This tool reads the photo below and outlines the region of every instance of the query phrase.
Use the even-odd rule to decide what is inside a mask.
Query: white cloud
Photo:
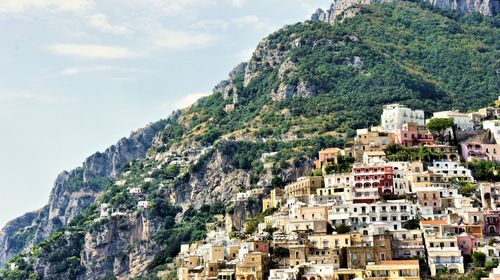
[[[94,14],[87,17],[89,21],[90,25],[100,30],[101,31],[106,33],[123,34],[129,33],[130,31],[127,27],[119,25],[112,25],[105,14]]]
[[[152,71],[135,68],[120,67],[109,65],[94,65],[96,66],[76,67],[72,67],[64,69],[60,72],[63,75],[69,76],[73,76],[82,74],[100,72],[111,72],[123,74],[149,74],[154,72]]]
[[[207,30],[212,29],[219,29],[226,30],[230,27],[230,23],[228,21],[222,20],[201,20],[196,22],[191,26],[194,28]]]
[[[250,60],[255,50],[255,48],[247,48],[249,49],[240,50],[242,51],[238,52],[237,56],[239,60],[239,61],[243,61],[245,62]]]
[[[130,51],[129,49],[122,47],[109,46],[90,44],[56,44],[49,47],[52,52],[57,54],[64,55],[74,56],[84,58],[116,59],[127,58],[138,56],[140,54]]]
[[[238,17],[231,20],[232,23],[241,28],[245,27],[260,28],[258,29],[270,27],[269,26],[271,25],[266,21],[261,19],[256,15],[248,15],[246,16]]]
[[[32,10],[44,10],[51,11],[49,10],[61,11],[78,12],[82,12],[94,6],[94,2],[90,0],[0,0],[0,13],[11,14],[16,14],[21,13]]]
[[[244,6],[246,4],[246,0],[231,0],[231,4],[233,7],[240,8]]]
[[[164,29],[153,36],[154,41],[156,46],[163,48],[178,50],[189,49],[193,49],[207,47],[212,45],[218,41],[218,37],[209,33],[201,32],[181,31],[177,31]]]
[[[162,105],[163,108],[167,108],[172,106],[176,109],[182,109],[188,107],[193,104],[199,99],[206,96],[210,95],[212,93],[194,93],[183,97],[179,100],[177,101],[172,104],[170,103],[166,103]]]

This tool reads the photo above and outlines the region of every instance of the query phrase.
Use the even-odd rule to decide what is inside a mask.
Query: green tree
[[[338,234],[345,234],[350,232],[350,227],[344,224],[337,225],[335,229]]]
[[[442,142],[444,139],[444,134],[447,129],[453,127],[454,124],[453,119],[449,118],[434,118],[430,120],[429,121],[427,125],[428,129],[435,135],[437,136],[438,140]]]
[[[484,253],[478,251],[474,251],[472,255],[472,261],[474,266],[477,267],[483,267],[485,266],[486,256]]]
[[[416,218],[412,218],[405,223],[404,228],[409,230],[413,230],[421,228],[420,227],[420,219]]]

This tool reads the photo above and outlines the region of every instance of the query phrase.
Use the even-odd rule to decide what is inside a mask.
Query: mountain
[[[355,129],[377,124],[383,105],[397,102],[429,112],[454,108],[465,111],[480,108],[496,98],[499,91],[499,19],[478,14],[467,14],[435,8],[427,2],[406,2],[359,4],[345,5],[333,22],[315,14],[312,20],[287,26],[263,39],[258,45],[250,61],[237,65],[226,80],[215,86],[213,94],[200,100],[196,104],[133,134],[105,152],[93,155],[79,168],[59,175],[46,207],[10,222],[0,235],[0,256],[4,261],[19,253],[8,262],[18,269],[0,272],[0,279],[115,279],[125,279],[167,269],[182,243],[201,239],[206,232],[205,224],[218,222],[216,215],[224,215],[230,227],[237,230],[260,211],[260,202],[237,203],[232,200],[238,192],[264,185],[266,191],[275,186],[281,186],[311,172],[312,160],[321,148],[343,146],[354,133]]]
[[[484,1],[480,0],[474,0],[470,1],[464,0],[424,0],[430,5],[437,8],[455,11],[460,14],[475,13],[479,13],[484,15],[493,17],[500,13],[500,0],[488,0]],[[396,1],[394,0],[337,0],[331,4],[330,8],[325,11],[319,9],[312,15],[311,20],[314,21],[320,21],[329,23],[333,23],[338,19],[345,17],[348,9],[356,5],[362,4],[364,5],[374,3],[390,3]]]
[[[110,147],[102,153],[97,153],[86,159],[82,166],[69,172],[64,171],[56,179],[47,205],[40,209],[26,214],[8,223],[0,232],[0,264],[5,262],[15,255],[40,242],[47,238],[61,227],[67,226],[68,222],[74,219],[76,215],[90,206],[101,193],[106,186],[116,179],[119,170],[127,163],[132,160],[142,159],[146,157],[146,153],[158,132],[163,131],[167,121],[160,121],[149,125],[144,128],[132,133],[128,138],[121,139],[117,144]]]

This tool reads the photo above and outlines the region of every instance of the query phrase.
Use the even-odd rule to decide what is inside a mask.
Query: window
[[[358,255],[356,254],[352,254],[352,257],[351,258],[353,262],[357,262],[358,260]]]
[[[385,255],[386,254],[382,253],[381,252],[380,257],[381,260],[385,260]]]
[[[368,262],[372,262],[373,260],[372,254],[371,253],[367,253],[366,255],[366,259]]]

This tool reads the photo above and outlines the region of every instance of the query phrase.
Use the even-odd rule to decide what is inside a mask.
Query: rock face
[[[147,152],[156,136],[164,129],[166,122],[160,121],[151,124],[131,134],[128,138],[124,138],[103,152],[99,152],[87,158],[81,167],[68,172],[64,171],[57,178],[49,198],[48,205],[37,211],[26,214],[8,223],[6,227],[0,231],[0,264],[4,263],[14,255],[27,249],[45,239],[61,227],[66,225],[77,215],[95,201],[107,184],[115,179],[120,169],[130,160],[141,159],[145,158]],[[37,229],[23,240],[19,240],[23,233],[31,229]]]
[[[93,231],[89,232],[85,235],[85,243],[82,255],[82,264],[86,269],[84,274],[80,279],[102,279],[108,275],[113,274],[119,279],[128,279],[139,275],[146,270],[156,254],[161,248],[153,242],[140,242],[151,239],[155,226],[142,216],[120,216],[112,219],[112,221],[98,225]]]
[[[434,6],[444,9],[454,10],[462,14],[477,12],[487,16],[496,16],[500,11],[500,0],[426,0]],[[325,11],[319,8],[311,17],[311,21],[319,21],[329,23],[334,23],[339,17],[342,18],[353,16],[348,14],[347,10],[354,5],[387,2],[394,2],[394,0],[337,0]]]

